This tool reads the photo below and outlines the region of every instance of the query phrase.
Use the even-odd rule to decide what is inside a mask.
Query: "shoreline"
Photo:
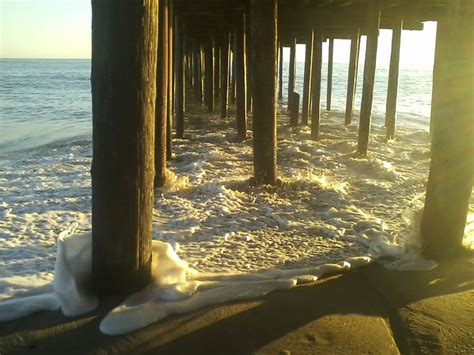
[[[174,316],[123,336],[107,336],[100,333],[98,324],[103,316],[120,301],[110,299],[103,302],[98,310],[79,317],[67,318],[56,312],[42,312],[19,320],[3,323],[0,332],[0,351],[4,354],[26,353],[39,354],[64,353],[75,354],[124,353],[205,354],[214,353],[237,354],[255,354],[361,353],[369,352],[386,354],[409,353],[468,353],[474,346],[474,321],[469,316],[474,310],[474,285],[472,281],[473,265],[461,258],[448,264],[441,264],[437,269],[427,272],[406,272],[388,271],[379,265],[373,264],[339,276],[335,276],[286,291],[276,291],[262,298],[210,307],[185,315]]]

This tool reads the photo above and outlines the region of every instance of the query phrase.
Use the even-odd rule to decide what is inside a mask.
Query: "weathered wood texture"
[[[358,28],[353,34],[351,40],[350,59],[348,73],[347,97],[346,100],[345,123],[347,125],[351,124],[352,118],[355,98],[357,82],[358,69],[359,59],[360,37],[360,32]]]
[[[215,74],[214,70],[215,62],[214,39],[213,37],[207,41],[206,45],[205,60],[206,65],[205,66],[205,86],[206,100],[206,104],[208,108],[208,112],[211,113],[214,111],[215,89],[215,77],[214,79]]]
[[[221,56],[221,48],[219,42],[214,37],[213,45],[214,43],[214,97],[214,101],[215,105],[217,104],[220,94],[220,78]]]
[[[311,108],[312,106],[311,117],[311,138],[316,141],[319,137],[320,127],[321,103],[321,98],[322,56],[322,38],[321,27],[317,27],[314,32],[315,33],[313,45],[313,53],[312,76],[312,91],[311,95],[312,99]]]
[[[174,101],[174,57],[173,53],[174,33],[173,29],[174,25],[174,0],[169,0],[168,7],[168,37],[169,41],[168,56],[168,67],[169,65],[168,71],[169,77],[168,84],[167,123],[167,135],[166,139],[167,143],[167,147],[166,152],[168,161],[172,160],[172,135],[173,121],[174,109],[173,105]]]
[[[235,39],[235,32],[236,31],[232,32],[231,45],[231,59],[230,80],[231,78],[230,86],[230,90],[229,97],[230,103],[234,105],[236,102],[236,60]]]
[[[474,7],[471,1],[462,1],[450,2],[446,17],[439,21],[436,45],[435,68],[433,82],[433,98],[431,115],[432,133],[431,163],[421,229],[423,240],[424,255],[429,258],[440,259],[452,257],[460,252],[473,184],[474,165],[474,34],[472,30]]]
[[[276,185],[277,175],[277,152],[276,148],[277,140],[276,109],[277,60],[277,0],[251,0],[251,14],[252,20],[251,25],[252,61],[255,65],[254,76],[253,131],[254,175],[255,183]]]
[[[93,123],[92,202],[92,272],[95,288],[99,295],[122,294],[130,293],[145,286],[151,279],[151,251],[154,167],[156,75],[157,45],[157,20],[158,2],[154,0],[92,0],[92,71],[91,76]]]
[[[308,120],[311,110],[311,88],[312,68],[313,54],[314,36],[314,32],[311,28],[308,40],[306,44],[305,55],[304,83],[303,91],[302,114],[302,125],[308,125]]]
[[[334,39],[330,37],[329,41],[328,56],[328,73],[327,82],[327,91],[326,108],[328,111],[331,110],[332,102],[332,97],[333,75],[333,69],[334,47]]]
[[[168,91],[168,80],[169,76],[168,69],[168,0],[159,0],[159,23],[157,62],[156,83],[156,99],[155,122],[155,186],[159,187],[163,186],[166,180],[166,166],[167,156],[166,152],[167,144]]]
[[[195,45],[193,59],[193,74],[194,78],[193,82],[195,94],[197,99],[198,103],[202,103],[202,90],[201,69],[201,58],[200,45],[201,44],[197,43]]]
[[[379,26],[380,20],[380,0],[375,0],[369,3],[368,14],[367,18],[368,24],[367,44],[366,51],[364,70],[363,89],[361,106],[357,152],[362,155],[366,155],[368,150],[369,137],[370,133],[373,97],[374,85],[375,80],[376,64],[378,41]]]
[[[287,99],[288,107],[288,111],[290,111],[291,107],[292,92],[293,93],[295,88],[296,60],[296,38],[294,38],[291,43],[290,52],[290,61],[289,65],[288,82],[288,94]]]
[[[241,12],[236,15],[235,38],[235,65],[236,69],[235,74],[236,96],[236,117],[237,139],[241,141],[247,139],[247,122],[246,97],[247,93],[246,78],[246,41],[245,37],[246,25],[245,26],[246,18],[246,14]]]
[[[183,23],[180,17],[176,16],[174,29],[175,33],[175,80],[176,80],[175,87],[175,103],[176,125],[176,138],[184,138],[185,125],[184,118],[184,92],[185,88],[184,77],[184,52]]]
[[[293,92],[292,97],[292,105],[290,113],[290,126],[293,127],[297,127],[298,125],[299,111],[300,95],[298,93],[294,92]]]
[[[223,36],[222,47],[221,77],[221,94],[220,96],[221,100],[220,105],[221,103],[221,111],[220,109],[221,118],[226,118],[228,113],[228,105],[229,79],[230,59],[231,61],[230,50],[230,38],[231,40],[230,33]]]
[[[385,119],[386,131],[386,135],[387,139],[395,139],[395,125],[397,101],[398,84],[399,76],[400,49],[401,41],[401,37],[403,25],[403,21],[399,21],[392,32],[391,60],[390,62],[388,86],[386,106],[386,115]]]
[[[280,44],[279,47],[279,65],[278,74],[279,78],[278,83],[279,84],[278,97],[279,100],[283,99],[283,45]]]
[[[249,51],[251,40],[250,26],[251,18],[247,15],[245,24],[246,26],[246,37],[245,35],[246,41],[245,51],[246,63],[246,77],[247,93],[246,98],[247,106],[247,112],[250,113],[252,109],[252,94],[253,96],[252,89],[253,82],[252,63],[252,59],[251,55]]]

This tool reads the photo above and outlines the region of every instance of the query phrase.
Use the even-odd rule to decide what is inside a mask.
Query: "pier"
[[[358,125],[359,130],[356,155],[364,156],[370,153],[370,131],[379,29],[391,29],[393,33],[386,116],[386,139],[396,139],[396,108],[401,34],[403,30],[422,30],[424,21],[438,21],[431,119],[431,164],[421,229],[425,256],[438,260],[458,255],[462,248],[462,240],[473,182],[474,102],[472,54],[474,41],[472,28],[474,8],[472,1],[422,0],[370,1],[366,0],[320,1],[253,0],[249,1],[181,0],[120,0],[116,1],[93,1],[92,52],[92,78],[94,141],[92,176],[93,196],[93,272],[98,290],[104,294],[120,292],[128,293],[147,284],[151,276],[151,220],[155,186],[160,187],[166,180],[166,163],[171,160],[172,138],[186,139],[187,100],[205,104],[209,113],[227,117],[231,106],[235,114],[236,140],[248,140],[247,130],[253,130],[253,176],[248,176],[252,184],[278,185],[277,142],[276,138],[278,101],[286,90],[290,109],[293,101],[296,44],[306,44],[306,51],[301,121],[297,110],[291,125],[310,125],[312,139],[317,141],[321,133],[321,83],[322,43],[329,41],[329,68],[332,68],[334,39],[351,39],[351,46],[346,110],[343,125]],[[360,36],[367,36],[360,117],[356,123],[353,116],[360,41]],[[282,75],[283,48],[290,47],[289,87],[283,88]],[[332,69],[328,72],[327,110],[331,109]],[[113,272],[118,278],[107,277]]]

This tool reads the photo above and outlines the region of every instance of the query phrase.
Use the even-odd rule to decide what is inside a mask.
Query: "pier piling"
[[[309,32],[308,38],[306,43],[305,56],[304,82],[303,92],[302,113],[302,125],[308,125],[308,120],[311,110],[311,86],[313,54],[314,36],[314,32],[312,28]]]
[[[313,53],[312,76],[312,91],[311,95],[312,99],[311,108],[311,138],[316,141],[319,137],[320,127],[321,103],[321,81],[322,73],[321,75],[322,65],[322,28],[319,24],[315,29],[314,34]]]
[[[351,41],[350,58],[348,76],[347,94],[346,103],[345,120],[345,124],[347,125],[351,124],[353,112],[356,91],[359,59],[360,37],[360,30],[356,28],[356,31],[352,34]]]
[[[254,173],[255,183],[275,185],[277,180],[277,153],[276,149],[277,141],[276,106],[277,62],[277,0],[251,0],[251,14],[252,18],[251,25],[251,47],[252,63],[259,63],[259,70],[254,70],[255,82],[254,80],[253,129]]]
[[[334,47],[334,38],[330,38],[329,40],[328,55],[328,62],[327,93],[326,108],[329,112],[331,110],[332,102],[332,96],[333,74],[333,69]]]
[[[92,274],[95,291],[101,296],[132,293],[146,286],[151,281],[151,263],[152,217],[154,197],[154,180],[155,116],[158,20],[158,0],[124,0],[108,1],[92,0],[92,70],[91,75],[93,127],[92,194]]]
[[[398,21],[392,32],[392,40],[391,55],[388,86],[386,108],[386,115],[385,119],[386,131],[386,139],[395,139],[395,124],[396,114],[397,96],[398,88],[399,70],[400,54],[401,36],[403,25],[403,21]]]
[[[368,28],[364,72],[363,89],[361,106],[357,152],[362,155],[366,155],[368,150],[368,145],[371,125],[371,121],[373,97],[376,67],[378,40],[381,10],[380,9],[380,0],[374,0],[368,4],[367,27]]]

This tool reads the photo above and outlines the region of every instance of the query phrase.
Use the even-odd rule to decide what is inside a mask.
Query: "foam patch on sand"
[[[153,280],[146,288],[132,295],[120,305],[111,311],[101,322],[100,328],[103,333],[111,335],[124,334],[162,319],[170,315],[190,312],[206,306],[218,304],[234,300],[243,300],[262,296],[275,290],[292,288],[299,283],[315,282],[320,277],[343,272],[369,263],[371,259],[367,257],[352,258],[337,264],[325,264],[317,267],[286,270],[273,269],[263,272],[247,274],[243,273],[224,273],[204,274],[193,271],[177,254],[170,244],[159,241],[152,241],[152,261]],[[0,302],[0,321],[16,319],[38,311],[61,309],[65,316],[74,316],[89,312],[98,306],[98,298],[90,291],[91,275],[91,233],[86,233],[69,235],[74,230],[67,230],[59,237],[57,258],[54,275],[54,292],[34,295]]]

